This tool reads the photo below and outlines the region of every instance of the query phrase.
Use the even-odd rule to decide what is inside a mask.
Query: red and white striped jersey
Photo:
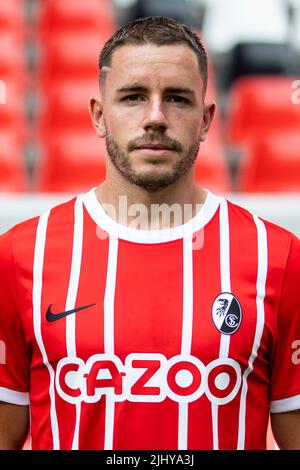
[[[298,298],[300,275],[300,243],[294,235],[209,192],[202,208],[191,220],[176,228],[157,230],[139,230],[118,224],[103,210],[92,190],[35,218],[19,224],[0,237],[0,334],[2,357],[0,368],[0,400],[17,404],[30,404],[32,449],[39,449],[265,449],[269,411],[276,413],[300,408],[300,303]]]

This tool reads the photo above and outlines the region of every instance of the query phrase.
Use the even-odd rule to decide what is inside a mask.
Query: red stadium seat
[[[40,10],[38,14],[38,29],[42,37],[55,34],[69,30],[75,30],[80,31],[85,30],[90,32],[94,30],[103,35],[108,39],[115,29],[116,25],[112,2],[108,0],[88,0],[75,2],[58,0],[46,0],[48,1],[38,2]]]
[[[218,101],[218,93],[217,89],[215,73],[212,61],[209,55],[208,56],[208,78],[207,85],[206,98],[207,100],[211,100]]]
[[[268,132],[279,132],[300,126],[300,107],[293,104],[291,99],[292,93],[291,85],[294,79],[291,77],[256,77],[239,79],[232,87],[228,101],[228,141],[233,145],[241,145],[250,141]]]
[[[206,50],[207,56],[207,61],[208,71],[207,75],[208,77],[206,95],[206,99],[218,101],[218,95],[216,81],[215,71],[213,63],[209,53],[209,51],[207,51],[206,46],[204,43],[201,31],[197,30],[198,29],[193,29],[194,33],[198,35],[200,41],[203,43]]]
[[[98,94],[98,89],[97,80],[92,81],[72,82],[61,82],[55,83],[47,90],[41,91],[40,96],[37,119],[38,133],[40,137],[44,134],[49,134],[49,132],[61,132],[64,130],[91,130],[92,124],[88,110],[89,97],[94,94]]]
[[[37,79],[40,84],[38,85],[45,89],[57,82],[57,81],[94,79],[96,84],[98,77],[98,56],[104,44],[104,37],[100,34],[89,33],[80,34],[72,32],[54,35],[46,41],[41,50],[41,60],[39,74]]]
[[[25,98],[23,94],[18,90],[18,84],[14,84],[10,82],[4,84],[3,81],[3,86],[1,92],[2,98],[5,100],[1,100],[0,109],[0,128],[2,131],[5,130],[15,135],[18,141],[21,145],[23,144],[27,133],[27,126],[25,104]]]
[[[5,132],[1,128],[0,135],[0,191],[24,191],[28,188],[28,184],[24,162],[21,148],[15,137],[12,133]]]
[[[25,2],[22,0],[7,0],[1,2],[0,13],[0,31],[7,30],[14,32],[22,30],[24,28],[25,20]]]
[[[24,89],[27,83],[27,76],[24,44],[17,35],[12,34],[9,32],[0,30],[0,79],[8,83],[12,82],[16,85],[17,84],[20,89]]]
[[[226,194],[232,190],[231,178],[223,140],[223,134],[220,115],[217,107],[216,114],[214,118],[209,132],[205,141],[201,143],[199,153],[195,165],[195,175],[197,183],[201,186],[214,192]],[[209,56],[208,57],[208,79],[206,97],[206,101],[212,100],[218,103],[218,95],[213,64]]]
[[[269,134],[252,143],[248,150],[241,161],[237,177],[238,183],[238,190],[242,192],[300,192],[300,135],[299,130],[285,132],[281,134]]]
[[[106,159],[105,140],[97,138],[92,129],[88,132],[56,134],[52,137],[49,137],[47,142],[43,143],[40,160],[38,162],[36,190],[46,192],[67,192],[76,193],[88,190],[89,188],[98,184],[105,179],[105,163]]]
[[[225,194],[231,191],[232,188],[230,174],[227,160],[225,152],[225,148],[220,135],[220,129],[218,120],[218,116],[213,122],[205,141],[201,143],[199,152],[195,166],[195,172],[196,180],[201,186],[214,192]]]

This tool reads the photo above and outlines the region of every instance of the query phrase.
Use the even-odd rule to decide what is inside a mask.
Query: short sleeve
[[[13,404],[26,405],[29,403],[29,395],[28,391],[29,387],[29,368],[28,351],[26,345],[18,304],[18,291],[15,262],[11,238],[13,229],[0,236],[0,401],[8,402]]]
[[[290,411],[300,409],[300,240],[292,235],[281,288],[281,292],[278,312],[277,333],[277,342],[273,359],[271,383],[271,405],[270,409],[271,413],[277,413]]]

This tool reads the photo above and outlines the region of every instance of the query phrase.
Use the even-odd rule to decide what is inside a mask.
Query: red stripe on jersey
[[[182,240],[152,245],[148,244],[136,244],[121,240],[119,242],[115,305],[115,353],[123,362],[129,353],[160,353],[168,358],[181,353],[182,327],[183,285],[183,245]],[[167,398],[161,403],[133,403],[128,401],[116,404],[115,420],[114,449],[178,449],[178,404]]]
[[[50,402],[49,397],[49,374],[47,370],[43,365],[42,357],[39,349],[36,344],[33,323],[33,304],[32,300],[33,282],[33,266],[37,226],[40,218],[35,218],[16,227],[14,235],[16,257],[18,261],[18,278],[20,289],[21,308],[25,334],[28,339],[28,345],[32,353],[30,376],[30,392],[31,410],[30,414],[31,426],[31,445],[32,449],[53,449],[53,444],[51,427],[49,409]]]
[[[55,371],[57,363],[61,358],[67,356],[66,339],[66,317],[51,323],[46,320],[46,311],[51,304],[53,313],[65,312],[70,273],[72,257],[73,231],[69,228],[74,226],[74,199],[69,202],[50,212],[47,228],[42,281],[41,318],[41,335],[49,362]],[[54,394],[55,406],[55,412],[57,416],[60,448],[72,448],[72,434],[70,430],[75,424],[75,411],[74,406],[64,402],[55,390]],[[42,356],[38,353],[35,359],[35,366],[32,370],[43,370],[42,382],[38,382],[36,377],[32,376],[32,383],[39,383],[39,403],[43,403],[50,412],[49,373],[46,367],[41,368]],[[39,425],[33,428],[33,447],[35,447],[35,440],[39,440],[40,436],[34,436],[34,429],[40,429]],[[46,435],[50,438],[52,433],[48,414],[48,426]],[[53,442],[47,442],[47,448],[53,448]],[[42,389],[40,383],[46,383]]]
[[[248,211],[239,208],[228,202],[230,234],[230,256],[231,286],[232,292],[240,303],[242,311],[242,322],[237,332],[231,335],[229,356],[240,363],[242,375],[248,367],[248,362],[252,352],[256,328],[257,317],[256,294],[255,288],[257,280],[258,260],[257,229],[252,216]],[[255,360],[253,370],[247,380],[248,386],[246,404],[246,443],[249,438],[253,444],[264,441],[268,417],[265,410],[259,410],[259,425],[253,419],[255,407],[259,405],[258,401],[262,400],[266,404],[266,384],[264,379],[260,382],[257,376],[257,363],[264,359],[260,357],[259,361]],[[232,402],[219,408],[220,438],[220,449],[237,449],[238,433],[244,431],[239,428],[239,409],[242,387],[239,394]],[[255,377],[255,381],[259,389],[259,393],[251,385],[252,377]],[[260,394],[264,395],[259,399]],[[252,428],[255,422],[255,429]]]
[[[272,259],[268,276],[268,309],[273,310],[273,317],[276,313],[276,324],[273,329],[274,337],[271,361],[271,374],[272,380],[270,394],[272,412],[284,412],[299,409],[300,387],[299,360],[299,335],[300,327],[299,323],[300,315],[299,292],[300,266],[300,240],[295,236],[286,232],[281,229],[283,237],[279,239],[279,232],[273,224],[268,224],[268,233],[270,241],[273,245],[270,255]],[[273,295],[276,289],[279,300],[277,305],[273,302],[272,293]],[[283,277],[280,269],[281,263],[285,266],[285,271]],[[271,288],[271,281],[276,287]]]
[[[84,231],[82,257],[80,279],[77,296],[76,307],[97,303],[95,306],[80,312],[76,313],[76,344],[77,356],[86,362],[90,356],[104,352],[104,311],[103,300],[105,296],[109,239],[104,233],[99,230],[84,208]],[[94,403],[81,402],[80,416],[79,449],[104,449],[105,419],[105,396],[98,401]]]
[[[197,357],[206,365],[219,356],[219,344],[220,334],[214,325],[212,319],[211,310],[212,304],[217,295],[221,293],[220,275],[219,230],[219,209],[217,214],[209,224],[202,230],[202,234],[198,234],[199,239],[203,239],[203,247],[193,250],[194,295],[194,308],[193,331],[191,351],[192,355]],[[213,449],[212,416],[211,403],[205,394],[197,400],[189,404],[189,413],[188,418],[189,424],[188,449]],[[210,423],[209,427],[206,423]]]

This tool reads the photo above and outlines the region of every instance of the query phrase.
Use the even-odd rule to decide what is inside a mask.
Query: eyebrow
[[[142,86],[136,85],[133,85],[129,86],[125,86],[117,90],[117,92],[121,93],[128,92],[147,92],[149,88]],[[164,92],[169,93],[177,93],[193,95],[196,94],[192,90],[188,88],[178,87],[167,87],[164,91]]]
[[[117,90],[117,92],[123,93],[124,92],[136,92],[141,91],[146,92],[147,90],[147,88],[142,86],[134,85],[130,86],[125,86]]]
[[[169,93],[177,93],[194,95],[195,94],[194,91],[188,88],[178,87],[167,87],[165,91]]]

